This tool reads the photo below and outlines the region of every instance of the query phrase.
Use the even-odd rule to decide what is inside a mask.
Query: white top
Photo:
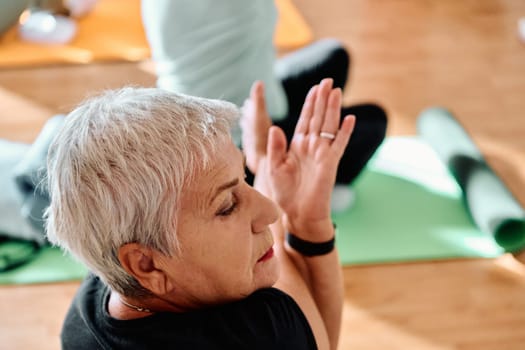
[[[142,15],[146,33],[152,52],[152,58],[156,63],[158,78],[157,85],[162,88],[182,93],[210,98],[217,98],[227,100],[241,106],[249,95],[250,87],[255,80],[262,80],[265,85],[266,98],[269,112],[273,119],[284,118],[288,108],[285,94],[281,84],[274,74],[275,52],[273,41],[274,28],[277,20],[277,11],[273,0],[200,0],[196,1],[172,0],[142,0]]]

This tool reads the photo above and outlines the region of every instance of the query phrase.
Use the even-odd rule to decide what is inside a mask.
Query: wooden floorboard
[[[372,100],[383,105],[389,114],[388,135],[414,134],[417,115],[429,106],[442,106],[450,109],[465,126],[493,167],[521,203],[525,204],[525,46],[517,37],[517,20],[525,14],[525,0],[465,0],[459,1],[405,0],[294,0],[312,29],[316,38],[337,37],[348,47],[352,55],[352,68],[344,96],[346,104]],[[497,259],[474,259],[420,262],[345,267],[345,303],[341,349],[525,349],[525,256],[505,255]],[[128,84],[154,86],[155,80],[149,64],[103,63],[84,66],[62,66],[0,70],[0,137],[29,143],[35,138],[43,124],[53,114],[66,112],[81,99],[97,90]],[[0,349],[59,349],[58,336],[62,320],[78,282],[41,285],[0,287]]]

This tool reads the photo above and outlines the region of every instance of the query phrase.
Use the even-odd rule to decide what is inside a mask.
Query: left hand
[[[264,86],[261,81],[257,81],[251,86],[250,97],[244,103],[242,110],[242,117],[240,121],[240,125],[242,130],[242,146],[246,159],[246,165],[253,174],[257,174],[260,164],[266,156],[267,149],[268,131],[272,124],[270,117],[267,111],[264,90]]]

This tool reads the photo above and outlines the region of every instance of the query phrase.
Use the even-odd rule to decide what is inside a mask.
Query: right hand
[[[289,148],[283,131],[274,125],[270,129],[267,148],[269,181],[272,189],[273,197],[285,213],[289,225],[288,229],[304,239],[319,241],[327,238],[318,236],[317,232],[322,231],[329,225],[331,229],[330,206],[330,199],[336,176],[338,164],[347,145],[356,120],[352,115],[346,117],[340,127],[341,89],[332,89],[332,79],[324,79],[320,84],[313,87],[307,96]],[[331,140],[320,136],[321,131],[336,135],[335,139]]]

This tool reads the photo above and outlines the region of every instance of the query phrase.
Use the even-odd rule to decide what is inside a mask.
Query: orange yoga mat
[[[83,64],[98,61],[137,61],[146,59],[150,57],[150,51],[145,36],[140,15],[140,0],[99,0],[93,12],[78,21],[78,32],[74,40],[66,45],[49,45],[35,44],[22,41],[18,36],[16,27],[7,32],[0,39],[0,68],[70,63],[75,64]],[[309,27],[291,0],[276,0],[279,16],[274,40],[277,48],[282,49],[288,49],[302,46],[312,41],[312,33]]]

